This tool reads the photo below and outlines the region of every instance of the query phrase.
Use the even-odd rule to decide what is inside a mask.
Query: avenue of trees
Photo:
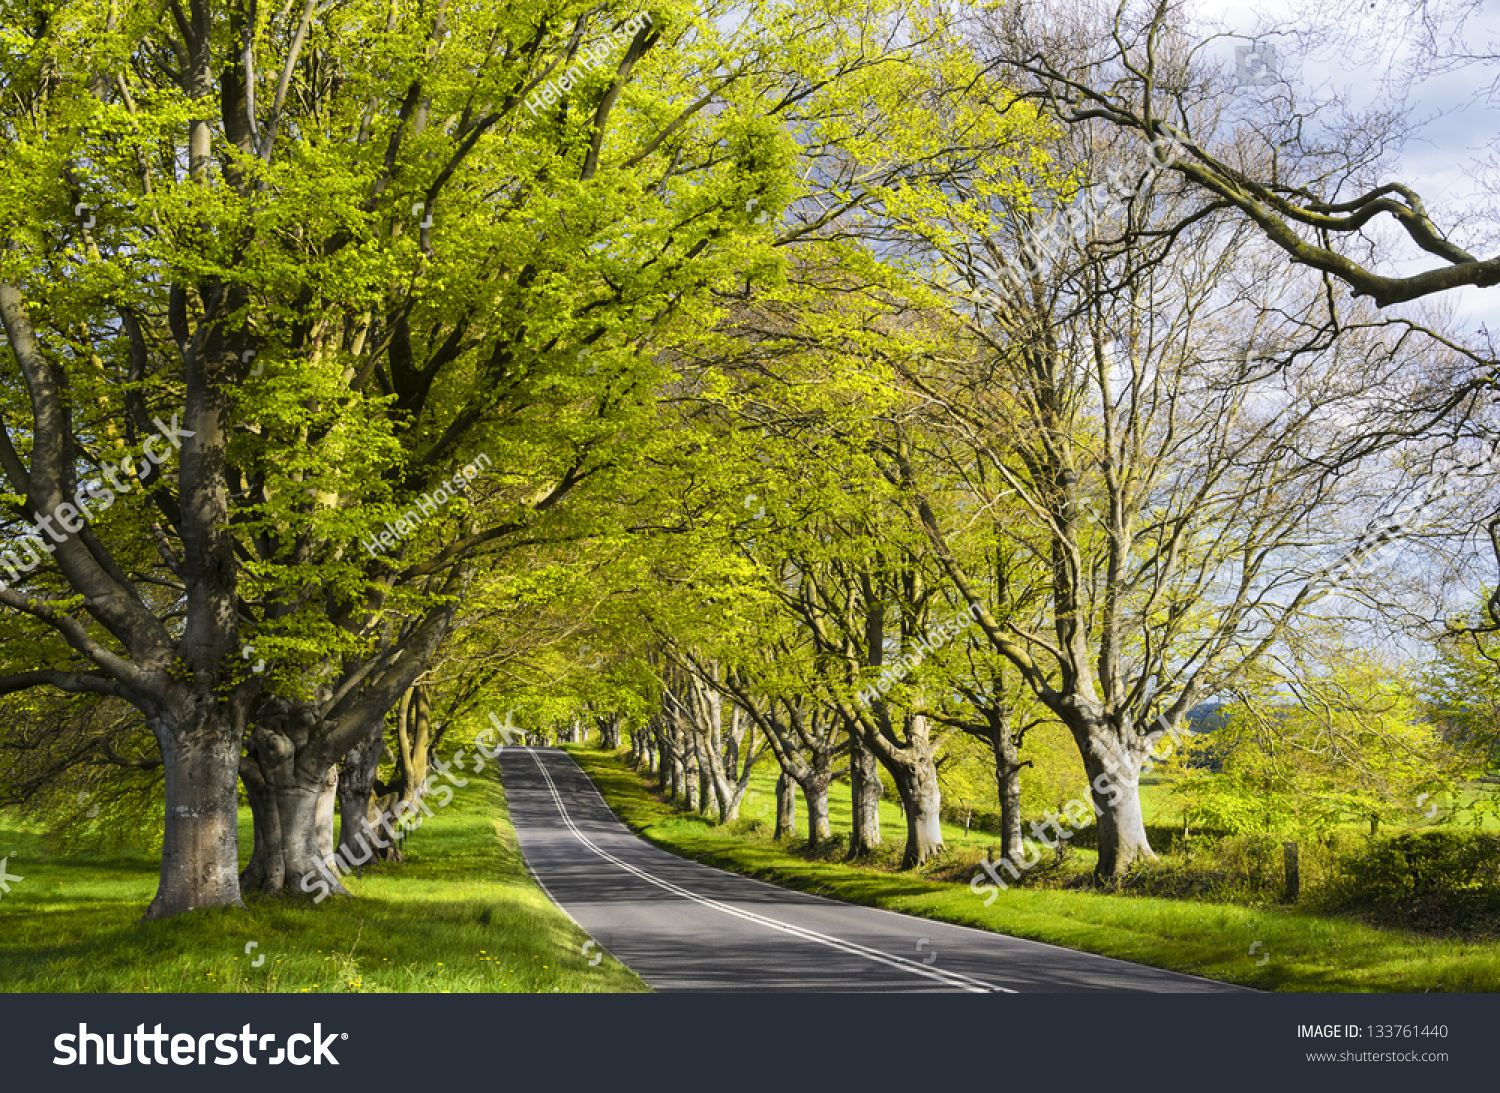
[[[328,860],[355,861],[400,859],[375,820],[424,808],[433,764],[503,715],[536,738],[624,746],[686,805],[735,821],[755,770],[779,771],[776,833],[790,833],[799,801],[810,844],[830,840],[829,795],[848,783],[854,859],[884,844],[878,804],[890,787],[902,804],[904,868],[942,855],[945,786],[979,768],[1009,856],[1066,749],[1088,783],[1105,880],[1152,856],[1138,784],[1163,733],[1177,739],[1207,702],[1234,704],[1211,766],[1175,787],[1205,821],[1227,829],[1280,809],[1371,825],[1489,768],[1497,748],[1500,383],[1489,338],[1455,321],[1443,294],[1500,284],[1500,266],[1384,169],[1385,114],[1314,125],[1290,84],[1250,104],[1178,4],[911,4],[901,0],[473,4],[314,0],[269,9],[249,0],[0,1],[0,473],[0,797],[74,839],[89,830],[161,845],[161,880],[147,918],[240,903],[243,893],[345,892]],[[1466,3],[1412,24],[1453,65]],[[1432,652],[1421,672],[1349,650],[1375,640]],[[247,866],[236,833],[242,801],[254,819]]]

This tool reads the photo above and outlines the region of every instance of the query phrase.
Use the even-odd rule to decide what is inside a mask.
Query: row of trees
[[[1413,497],[1434,544],[1474,535],[1492,417],[1493,359],[1432,313],[1379,310],[1457,284],[1486,284],[1488,266],[1443,243],[1409,189],[1341,201],[1369,170],[1352,145],[1290,164],[1259,156],[1220,79],[1196,62],[1171,4],[1134,14],[900,4],[650,6],[648,21],[610,2],[402,10],[361,1],[280,9],[193,0],[185,6],[14,5],[0,54],[8,242],[0,260],[7,535],[42,545],[47,561],[1,593],[6,700],[23,713],[0,746],[25,757],[7,791],[30,804],[96,784],[125,803],[162,790],[162,877],[151,918],[324,883],[333,799],[351,861],[370,852],[375,811],[419,794],[433,749],[504,700],[535,725],[636,729],[668,786],[732,819],[756,763],[769,756],[804,797],[815,841],[827,835],[828,785],[847,770],[855,798],[854,854],[878,844],[882,769],[904,804],[907,866],[941,851],[939,756],[957,733],[991,753],[1007,852],[1019,851],[1028,733],[1060,723],[1072,738],[1100,813],[1100,872],[1114,875],[1150,851],[1135,786],[1154,734],[1178,729],[1198,703],[1241,686],[1345,596],[1392,591],[1361,564],[1392,538],[1391,507]],[[1332,241],[1385,213],[1447,265],[1439,277],[1380,279]],[[54,543],[34,528],[98,492],[105,463],[123,465],[132,489]],[[158,419],[182,422],[175,464],[129,461]],[[250,866],[237,865],[237,782],[256,820]],[[617,56],[616,27],[640,26]],[[1287,239],[1310,223],[1319,246]]]

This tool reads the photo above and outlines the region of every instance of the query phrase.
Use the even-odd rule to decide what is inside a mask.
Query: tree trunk
[[[907,831],[907,840],[900,868],[908,869],[923,865],[942,850],[944,845],[940,822],[941,795],[935,766],[929,753],[923,751],[912,763],[895,766],[891,771],[903,804]]]
[[[1154,860],[1156,856],[1148,843],[1139,797],[1138,782],[1142,757],[1110,740],[1102,740],[1084,750],[1084,765],[1089,778],[1091,795],[1098,818],[1098,862],[1095,875],[1099,880],[1113,880],[1125,874],[1134,862],[1142,858]]]
[[[681,768],[680,758],[676,750],[676,740],[665,737],[660,737],[661,745],[661,768],[659,774],[659,782],[662,790],[669,800],[674,800],[679,796],[681,780],[680,772]]]
[[[372,822],[373,802],[380,760],[384,751],[384,725],[381,732],[372,734],[351,749],[344,759],[340,775],[338,795],[341,820],[338,854],[345,865],[352,866],[361,874],[363,865],[375,860],[395,862],[402,859],[393,841],[382,835]]]
[[[315,888],[348,895],[328,863],[332,854],[331,811],[336,782],[329,783],[330,765],[317,760],[308,745],[318,715],[307,706],[278,698],[265,701],[256,714],[256,723],[240,765],[252,811],[256,843],[249,863],[240,878],[241,888],[277,894],[286,890],[312,892]],[[325,848],[319,820],[326,815],[328,822]]]
[[[712,807],[717,809],[718,805],[715,783],[709,766],[708,747],[703,737],[694,735],[694,761],[697,768],[698,796],[700,809],[706,812]]]
[[[743,710],[737,705],[733,705],[731,715],[731,728],[723,737],[722,759],[720,765],[730,779],[734,779],[740,769],[740,746],[744,731],[742,724]]]
[[[713,804],[719,823],[724,824],[732,821],[737,816],[739,801],[729,783],[728,777],[721,763],[710,758],[705,764],[708,781],[708,788],[711,792]]]
[[[1018,861],[1023,854],[1020,779],[1021,765],[1017,758],[1017,751],[1003,726],[998,731],[991,725],[991,742],[995,761],[997,789],[1000,803],[1000,844],[1002,856]]]
[[[856,860],[867,856],[877,847],[882,845],[879,805],[884,789],[879,773],[878,761],[855,733],[850,736],[850,767],[852,823],[848,860]]]
[[[334,836],[334,818],[339,778],[338,767],[330,767],[324,778],[315,806],[315,820],[319,858],[325,861],[333,857],[335,851]]]
[[[796,810],[796,783],[782,771],[778,778],[776,789],[777,802],[774,838],[791,838],[795,836]]]
[[[808,845],[810,850],[832,839],[829,815],[828,800],[829,775],[826,771],[802,781],[802,787],[808,820]]]
[[[680,744],[683,755],[681,763],[681,786],[685,807],[690,811],[696,811],[700,808],[698,766],[694,739],[684,733]]]
[[[726,769],[723,754],[708,744],[701,748],[700,767],[707,779],[705,786],[706,792],[711,792],[713,804],[721,824],[730,822],[737,818],[742,791],[731,782],[731,775],[735,768]]]
[[[416,800],[427,777],[433,740],[431,717],[431,691],[425,684],[416,684],[406,691],[397,707],[395,724],[399,775],[391,787],[401,800]],[[383,716],[379,723],[371,728],[377,740],[383,740],[385,728]]]
[[[165,764],[165,822],[158,890],[142,920],[164,919],[188,911],[214,907],[243,906],[238,879],[238,827],[236,771],[242,736],[236,725],[216,709],[189,699],[184,708],[153,719],[152,726]]]
[[[601,735],[601,749],[609,751],[617,750],[621,745],[621,725],[622,719],[620,714],[616,713],[596,719]]]
[[[250,891],[280,891],[284,878],[277,849],[282,843],[280,815],[274,804],[274,796],[255,759],[248,754],[240,756],[239,777],[244,786],[252,820],[252,847],[248,862],[238,878],[242,889]]]
[[[334,894],[348,895],[329,864],[333,854],[331,823],[332,801],[329,772],[313,777],[289,769],[277,771],[269,780],[264,796],[276,816],[279,842],[269,846],[261,860],[260,891],[276,894],[285,890],[311,892],[326,882]],[[248,890],[256,879],[247,868],[242,886]],[[320,822],[325,812],[325,804],[329,825],[325,829]],[[326,852],[323,843],[325,830],[327,837]]]

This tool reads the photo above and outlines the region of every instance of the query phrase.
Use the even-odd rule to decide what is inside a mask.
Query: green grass
[[[1002,892],[989,908],[963,884],[894,872],[887,866],[852,866],[799,853],[804,840],[778,842],[746,830],[744,819],[765,819],[747,810],[736,830],[678,810],[654,796],[647,777],[624,766],[623,754],[576,748],[571,751],[621,818],[646,839],[678,854],[767,881],[852,902],[985,929],[1268,990],[1293,991],[1500,991],[1500,943],[1453,941],[1361,924],[1346,918],[1287,909],[1062,890],[1015,888]],[[894,809],[883,813],[885,837],[898,848],[905,831]],[[847,830],[849,806],[834,798],[835,830]],[[757,798],[772,781],[757,774]],[[982,846],[991,835],[969,837],[969,847]]]
[[[757,819],[774,829],[777,768],[773,760],[763,759],[754,770],[739,813],[742,819]],[[1181,821],[1180,805],[1161,776],[1147,776],[1140,781],[1140,796],[1143,819],[1148,825],[1179,826]],[[944,821],[941,826],[946,845],[953,850],[973,849],[981,852],[998,843],[998,835],[972,827],[966,834],[963,825]],[[894,838],[897,852],[904,839],[905,823],[894,789],[887,779],[885,795],[880,802],[882,829],[888,840]],[[852,806],[845,781],[831,788],[829,802],[830,824],[834,836],[848,835],[852,826]],[[1407,824],[1385,823],[1381,829],[1384,834],[1406,829],[1427,829],[1435,825],[1414,813]],[[1500,787],[1477,785],[1466,787],[1462,799],[1465,804],[1500,791]],[[1098,852],[1077,846],[1073,850],[1078,868],[1092,871]],[[807,835],[806,805],[798,791],[796,829],[804,839]],[[1484,816],[1481,826],[1486,829],[1500,829],[1500,809]],[[1343,829],[1358,834],[1368,830],[1364,822],[1345,825]],[[1081,773],[1075,793],[1083,800],[1087,789]]]
[[[775,787],[779,770],[773,760],[763,759],[753,771],[739,813],[741,820],[758,820],[774,831],[775,811]],[[899,859],[906,828],[898,796],[888,781],[879,806],[882,830],[887,841],[885,851],[892,865]],[[972,827],[966,834],[963,825],[944,821],[941,825],[945,844],[951,848],[982,852],[999,841],[996,835]],[[831,833],[836,837],[847,837],[852,829],[852,806],[847,781],[833,784],[829,794],[829,816]],[[805,802],[799,790],[797,796],[796,831],[805,839],[808,833]],[[1079,849],[1076,855],[1091,866],[1098,856],[1093,850]]]
[[[608,956],[591,968],[582,947],[588,936],[555,907],[526,872],[498,782],[473,779],[408,842],[409,861],[365,870],[364,878],[347,881],[356,898],[325,899],[249,897],[247,909],[212,910],[158,923],[137,922],[156,890],[158,860],[144,855],[43,860],[40,832],[0,819],[0,856],[11,855],[7,872],[25,877],[0,898],[0,990],[23,992],[634,992],[648,989],[635,975]],[[249,852],[248,815],[241,815],[241,850]]]

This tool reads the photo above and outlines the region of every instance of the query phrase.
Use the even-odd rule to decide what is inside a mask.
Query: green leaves
[[[1423,805],[1442,800],[1444,821],[1453,818],[1449,805],[1469,767],[1464,757],[1425,718],[1409,683],[1387,664],[1349,649],[1326,650],[1317,676],[1279,683],[1227,708],[1223,726],[1193,739],[1173,764],[1172,791],[1194,824],[1232,833],[1318,834],[1343,824],[1388,823],[1405,826],[1432,822]]]

